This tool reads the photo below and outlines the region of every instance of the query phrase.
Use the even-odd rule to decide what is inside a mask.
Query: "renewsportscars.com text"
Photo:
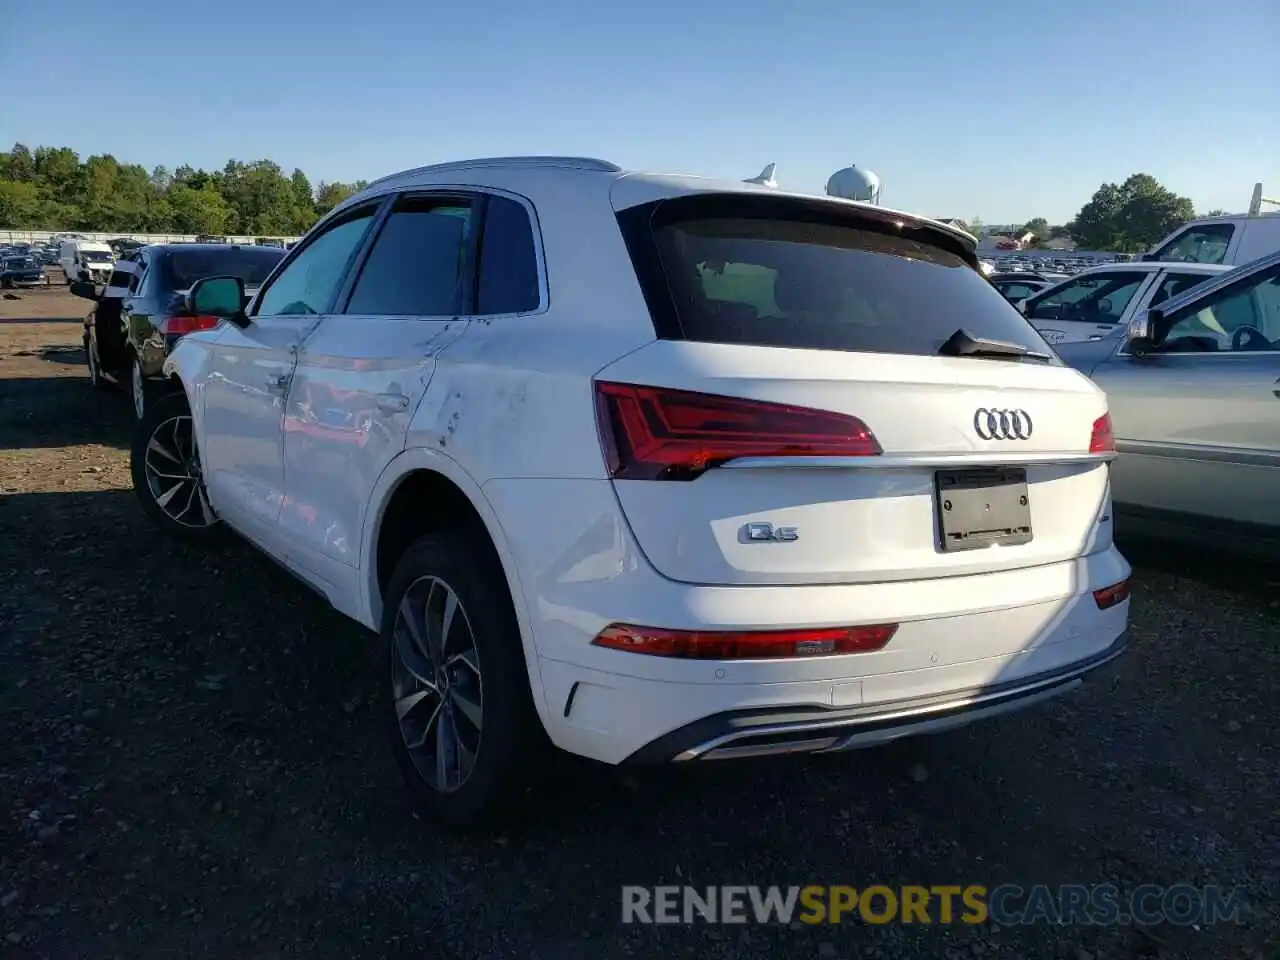
[[[1240,921],[1245,899],[1243,890],[1212,887],[1140,885],[1125,896],[1114,884],[1041,886],[1025,887],[1009,884],[992,887],[973,885],[831,886],[631,886],[622,887],[622,922],[626,924],[789,924],[795,922],[818,925],[857,922],[869,924],[979,924],[990,922],[1008,926],[1036,924],[1109,926],[1130,924],[1191,926]]]

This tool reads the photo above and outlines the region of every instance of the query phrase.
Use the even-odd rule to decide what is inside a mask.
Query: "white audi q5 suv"
[[[227,527],[257,546],[381,638],[388,725],[399,762],[417,799],[444,822],[469,823],[501,809],[545,743],[610,764],[678,762],[852,748],[960,724],[1060,694],[1123,649],[1130,568],[1113,545],[1108,476],[1114,448],[1104,394],[1058,359],[1031,325],[981,276],[972,236],[887,208],[733,182],[632,173],[596,159],[537,157],[478,160],[415,169],[375,182],[318,222],[247,303],[235,277],[203,278],[188,293],[187,312],[223,322],[182,339],[167,362],[168,392],[146,413],[133,447],[134,481],[146,512],[171,533],[204,539]]]

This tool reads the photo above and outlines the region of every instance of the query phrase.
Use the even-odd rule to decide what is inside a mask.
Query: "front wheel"
[[[424,813],[451,826],[468,826],[498,818],[521,793],[534,757],[540,753],[542,728],[533,706],[521,640],[505,576],[496,558],[477,543],[479,532],[450,530],[421,537],[401,557],[387,591],[380,633],[389,690],[386,718],[395,755],[408,787]]]
[[[208,539],[221,532],[219,521],[207,498],[191,413],[183,393],[172,393],[153,403],[136,426],[131,449],[131,472],[136,495],[149,518],[167,532],[182,539],[195,540]]]

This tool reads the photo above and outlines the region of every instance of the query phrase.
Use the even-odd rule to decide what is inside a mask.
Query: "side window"
[[[362,268],[344,312],[351,314],[443,317],[460,313],[460,279],[463,275],[469,229],[472,223],[471,208],[465,201],[417,196],[404,196],[399,199],[376,239]]]
[[[538,270],[534,236],[528,213],[522,205],[508,198],[491,196],[488,201],[479,259],[479,278],[476,313],[482,315],[530,312],[538,308],[540,299]]]
[[[254,316],[268,316],[324,313],[329,309],[351,259],[359,247],[371,223],[375,210],[371,207],[356,212],[343,220],[330,226],[304,248],[274,279],[256,300]]]
[[[1010,300],[1016,302],[1031,297],[1037,290],[1037,288],[1023,283],[1007,283],[1002,288],[1002,293]]]
[[[1071,320],[1101,324],[1118,322],[1147,276],[1146,272],[1108,271],[1081,277],[1030,303],[1027,316],[1032,319]]]
[[[1195,286],[1210,278],[1202,274],[1178,273],[1166,273],[1162,279],[1158,288],[1153,295],[1148,306],[1154,306]]]
[[[1234,225],[1227,223],[1214,223],[1190,227],[1156,252],[1155,260],[1174,262],[1190,262],[1210,264],[1222,264],[1224,260],[1235,229]]]
[[[1170,328],[1160,341],[1164,352],[1197,352],[1280,350],[1280,268],[1273,268],[1258,276],[1251,278],[1195,303],[1167,319]]]
[[[139,257],[133,267],[133,272],[128,284],[128,291],[129,295],[136,295],[142,287],[147,272],[149,267],[149,259],[144,257]]]
[[[106,288],[103,293],[103,298],[119,298],[124,296],[129,292],[131,283],[135,280],[134,272],[137,268],[137,263],[131,260],[125,259],[117,262],[110,277]]]

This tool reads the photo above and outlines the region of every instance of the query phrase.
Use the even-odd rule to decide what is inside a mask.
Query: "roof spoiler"
[[[1263,196],[1262,191],[1263,187],[1261,182],[1255,184],[1252,195],[1248,212],[1248,216],[1257,216],[1261,214],[1261,208],[1264,203],[1276,206],[1280,206],[1280,199],[1276,198],[1270,198]]]

